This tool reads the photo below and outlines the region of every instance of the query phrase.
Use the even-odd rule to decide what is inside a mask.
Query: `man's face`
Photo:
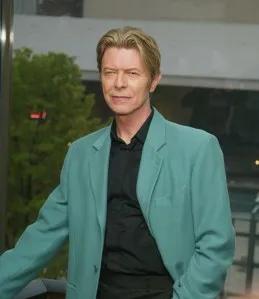
[[[160,76],[151,82],[149,73],[137,49],[130,49],[111,47],[105,51],[102,61],[101,76],[101,80],[105,101],[113,112],[117,115],[130,115],[137,111],[139,112],[144,111],[150,106],[149,97],[149,92],[153,92],[159,82]]]

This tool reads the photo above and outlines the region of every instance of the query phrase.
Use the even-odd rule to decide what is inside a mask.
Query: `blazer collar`
[[[155,151],[158,151],[166,142],[166,121],[164,117],[157,111],[157,109],[153,107],[154,113],[149,129],[146,140],[145,142],[149,144]],[[94,142],[93,147],[97,150],[98,150],[103,146],[105,142],[110,142],[111,126],[111,124],[103,129],[103,131],[97,140]]]
[[[157,151],[166,144],[166,121],[164,117],[153,107],[154,111],[152,122],[151,122],[146,141],[155,151]]]

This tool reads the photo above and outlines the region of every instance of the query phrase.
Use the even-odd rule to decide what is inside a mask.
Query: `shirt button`
[[[98,271],[98,266],[96,265],[94,265],[94,272],[97,273]]]

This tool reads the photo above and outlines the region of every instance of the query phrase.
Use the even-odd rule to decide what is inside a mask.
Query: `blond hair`
[[[97,45],[96,51],[97,55],[97,66],[100,73],[102,68],[102,60],[104,53],[106,49],[111,47],[131,49],[137,49],[150,74],[151,80],[160,74],[160,69],[161,57],[159,49],[157,44],[154,38],[148,35],[139,28],[129,27],[125,27],[123,28],[111,29],[101,37]]]

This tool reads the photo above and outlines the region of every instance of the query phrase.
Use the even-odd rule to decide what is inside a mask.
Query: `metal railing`
[[[233,266],[241,266],[245,273],[245,288],[243,293],[233,292],[226,290],[223,291],[221,298],[227,298],[230,296],[244,297],[252,292],[252,286],[253,282],[254,270],[259,267],[259,263],[255,262],[255,251],[256,243],[259,239],[259,233],[257,233],[257,223],[259,223],[259,195],[258,191],[259,187],[258,184],[230,184],[229,188],[230,192],[230,199],[232,212],[232,216],[233,224],[236,230],[236,237],[243,237],[248,239],[248,244],[246,258],[244,259],[234,260]],[[248,232],[240,231],[236,228],[236,221],[247,222],[249,226]],[[238,196],[236,199],[234,195],[235,192],[239,193],[238,195],[243,192],[243,196]]]

